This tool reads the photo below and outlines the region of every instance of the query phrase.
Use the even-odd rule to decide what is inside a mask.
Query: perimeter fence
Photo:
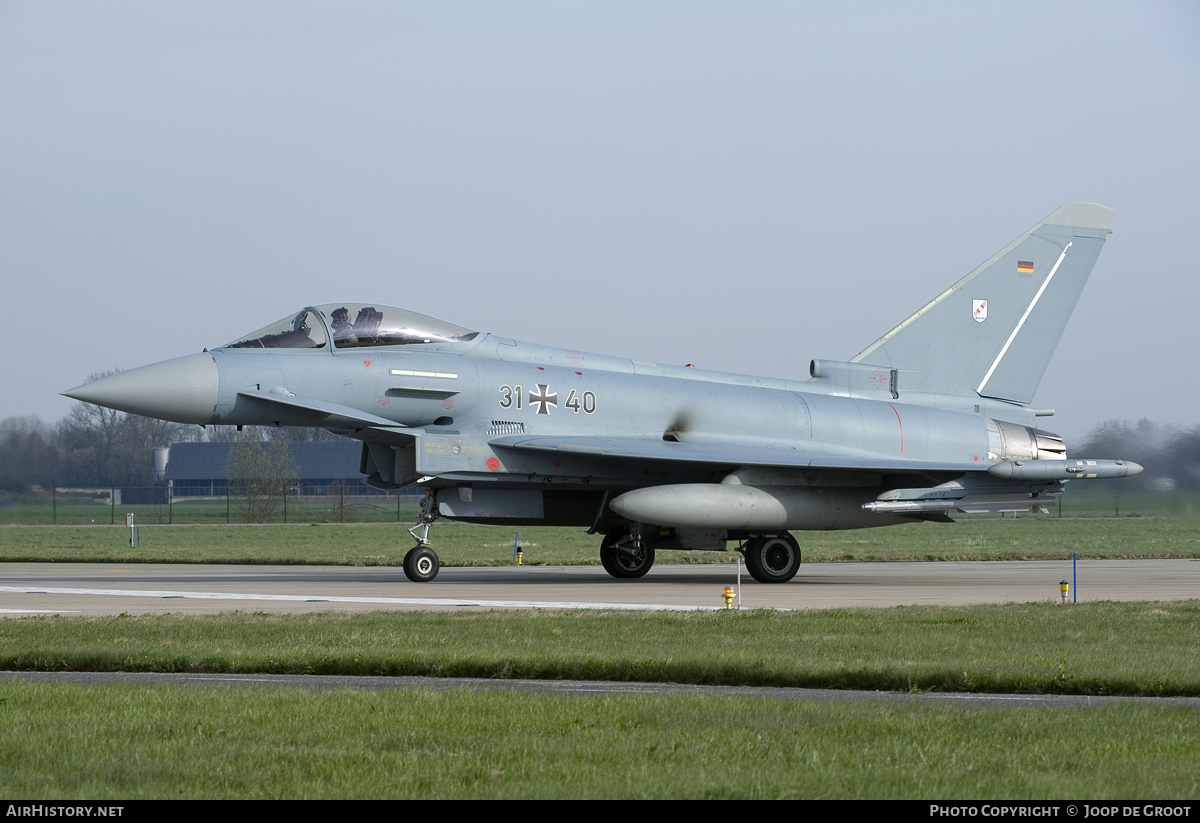
[[[422,494],[419,490],[390,491],[378,490],[355,483],[308,486],[300,484],[289,487],[286,494],[249,496],[222,489],[215,494],[172,494],[163,486],[113,486],[102,488],[43,488],[24,493],[0,493],[0,524],[23,525],[123,525],[127,514],[133,514],[137,524],[231,524],[235,523],[410,522],[415,519]]]

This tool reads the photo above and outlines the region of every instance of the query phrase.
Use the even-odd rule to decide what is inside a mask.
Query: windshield
[[[334,346],[339,349],[350,348],[468,341],[477,336],[478,332],[414,312],[389,306],[348,303],[310,307],[228,344],[228,348],[323,348],[328,344],[324,324],[332,333]]]
[[[468,341],[477,336],[477,332],[437,319],[395,307],[358,304],[329,304],[316,307],[330,322],[335,348],[346,348]]]
[[[283,319],[228,344],[229,348],[324,348],[327,342],[325,331],[320,320],[314,314],[314,310],[309,307],[296,314]]]

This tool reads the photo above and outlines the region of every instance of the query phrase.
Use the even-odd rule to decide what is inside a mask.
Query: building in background
[[[292,460],[297,470],[298,486],[296,496],[325,496],[337,493],[356,496],[384,496],[383,492],[368,486],[363,482],[366,476],[359,471],[362,447],[359,442],[348,441],[293,441],[289,443]],[[231,449],[238,444],[230,442],[182,442],[172,444],[167,452],[162,477],[169,484],[172,497],[224,497],[228,484],[226,472]],[[160,454],[155,454],[156,476],[160,466]]]

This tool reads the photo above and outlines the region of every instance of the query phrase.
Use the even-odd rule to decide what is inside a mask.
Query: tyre
[[[747,569],[752,577],[760,583],[783,583],[792,579],[798,571],[801,563],[801,553],[797,542],[789,533],[781,536],[761,537],[752,538],[746,545],[744,552]]]
[[[438,574],[440,567],[440,561],[436,553],[429,548],[417,546],[407,553],[403,562],[404,573],[410,581],[420,583],[432,581]]]
[[[654,563],[654,550],[641,542],[636,547],[631,541],[629,532],[612,532],[604,538],[600,551],[601,562],[606,571],[613,577],[622,579],[639,578],[645,575]]]

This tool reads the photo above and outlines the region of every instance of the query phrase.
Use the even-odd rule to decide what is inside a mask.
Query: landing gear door
[[[397,486],[406,487],[414,485],[421,475],[418,464],[418,456],[420,445],[420,437],[414,437],[407,443],[392,447],[395,453],[394,470]]]
[[[418,464],[419,436],[414,434],[401,442],[392,444],[373,441],[364,441],[360,471],[368,476],[367,484],[382,488],[402,488],[414,485],[421,475]]]

